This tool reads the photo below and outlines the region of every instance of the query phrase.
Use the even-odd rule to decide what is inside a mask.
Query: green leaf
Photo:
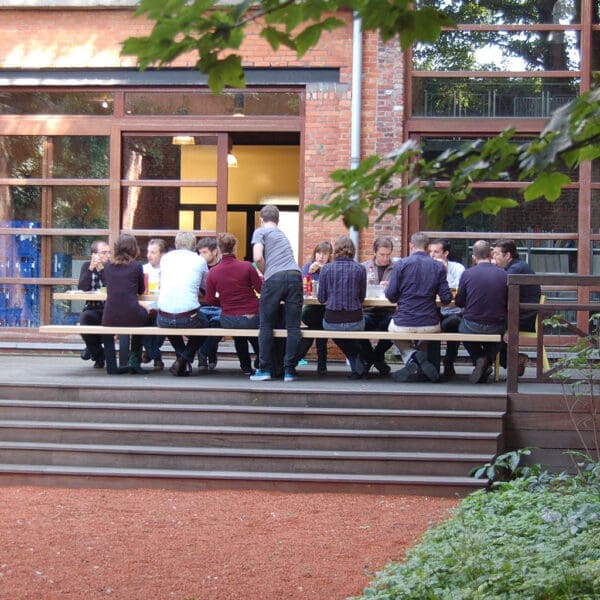
[[[570,184],[571,180],[566,174],[558,172],[549,173],[543,172],[538,175],[533,182],[526,187],[524,191],[524,196],[526,201],[530,201],[538,198],[543,197],[552,202],[558,200],[560,197],[563,186]]]

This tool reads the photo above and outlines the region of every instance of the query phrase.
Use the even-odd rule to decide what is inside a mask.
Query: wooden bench
[[[123,367],[119,368],[117,364],[114,342],[114,335],[125,336],[136,335],[147,336],[168,336],[172,335],[191,336],[248,337],[258,337],[258,329],[208,328],[164,328],[153,326],[138,327],[124,326],[47,325],[46,325],[38,327],[40,333],[52,335],[74,335],[89,334],[102,336],[105,349],[106,368],[109,375],[124,372]],[[503,337],[499,334],[445,333],[428,333],[377,331],[344,331],[316,330],[301,328],[301,336],[307,338],[344,339],[366,339],[411,340],[443,342],[456,341],[500,342]],[[287,337],[287,329],[273,329],[274,337],[283,338]]]

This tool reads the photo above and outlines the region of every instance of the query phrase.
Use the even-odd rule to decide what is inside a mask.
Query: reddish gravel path
[[[200,491],[59,489],[30,487],[0,488],[0,596],[2,600],[41,599],[152,599],[203,600],[304,599],[335,600],[361,593],[371,575],[391,560],[401,560],[405,549],[414,544],[431,523],[444,518],[459,501],[445,498],[343,494],[294,494],[258,491]]]

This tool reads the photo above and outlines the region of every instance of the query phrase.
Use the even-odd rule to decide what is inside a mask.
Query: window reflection
[[[109,92],[50,92],[44,91],[24,92],[10,92],[2,91],[0,95],[0,114],[39,114],[102,115],[113,114],[113,94]]]
[[[67,187],[57,186],[52,189],[52,227],[63,228],[108,228],[108,187],[92,186],[81,187],[73,186]]]
[[[54,158],[52,168],[53,177],[60,178],[107,178],[109,170],[109,138],[105,136],[58,136],[52,138]]]

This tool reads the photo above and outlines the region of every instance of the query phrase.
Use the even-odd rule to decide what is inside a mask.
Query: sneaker
[[[403,368],[391,374],[392,379],[397,382],[407,382],[411,380],[415,380],[419,372],[419,367],[416,361],[413,356]]]
[[[263,371],[259,369],[254,374],[250,376],[250,380],[253,381],[264,381],[271,380],[271,373],[268,371]]]
[[[208,369],[213,372],[216,368],[217,364],[217,358],[216,354],[211,356],[208,359]]]
[[[294,381],[297,379],[297,375],[295,371],[291,370],[286,370],[284,374],[284,382],[289,383]]]

